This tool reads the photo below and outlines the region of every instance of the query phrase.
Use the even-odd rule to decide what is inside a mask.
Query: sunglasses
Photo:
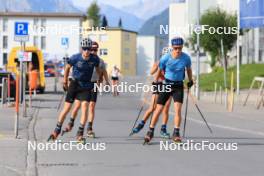
[[[182,47],[173,47],[173,49],[177,51],[178,50],[182,50]]]
[[[92,48],[91,51],[97,52],[99,50],[96,48]]]
[[[89,47],[82,47],[82,50],[85,51],[91,51],[91,48]]]

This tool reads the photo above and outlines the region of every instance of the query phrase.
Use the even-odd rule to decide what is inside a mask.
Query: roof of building
[[[130,30],[124,29],[125,28],[115,27],[106,27],[106,30],[112,31],[116,30],[119,31],[120,30],[125,32],[136,33],[137,35],[138,32]]]
[[[44,12],[46,13],[30,12],[0,12],[0,16],[5,16],[9,17],[7,16],[14,17],[62,17],[69,18],[69,17],[84,18],[85,16],[85,15],[81,13],[48,13]]]

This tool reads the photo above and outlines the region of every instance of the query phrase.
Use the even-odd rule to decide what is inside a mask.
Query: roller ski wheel
[[[87,137],[90,138],[95,138],[95,133],[94,132],[90,130],[91,131],[87,131]]]
[[[149,131],[148,131],[146,136],[145,136],[143,145],[148,144],[149,144],[154,135],[153,132]]]
[[[73,124],[69,123],[66,127],[62,132],[61,136],[62,136],[66,133],[71,131],[73,127]]]
[[[182,140],[180,136],[173,136],[172,141],[173,139],[173,142],[177,144],[180,143],[181,145],[182,141]]]
[[[77,143],[84,144],[86,143],[86,139],[82,136],[78,136],[77,139]]]
[[[60,133],[54,132],[49,136],[49,137],[47,141],[48,143],[50,140],[55,141],[56,140],[59,134]]]

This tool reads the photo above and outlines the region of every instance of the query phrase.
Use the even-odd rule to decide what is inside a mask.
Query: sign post
[[[21,52],[25,51],[25,47],[26,43],[29,39],[28,28],[28,22],[15,22],[15,29],[14,34],[15,32],[14,39],[15,41],[20,42],[21,50]],[[19,59],[20,67],[20,72],[19,76],[20,84],[20,103],[23,104],[23,117],[27,116],[26,115],[26,103],[25,98],[26,78],[26,72],[24,68],[26,67],[24,63],[23,64],[23,59],[22,55]]]

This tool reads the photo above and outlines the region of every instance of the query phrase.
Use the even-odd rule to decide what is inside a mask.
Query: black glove
[[[66,82],[67,83],[63,83],[63,90],[66,92],[68,89],[68,83]]]
[[[192,80],[187,83],[187,87],[190,88],[193,86],[193,80]]]

